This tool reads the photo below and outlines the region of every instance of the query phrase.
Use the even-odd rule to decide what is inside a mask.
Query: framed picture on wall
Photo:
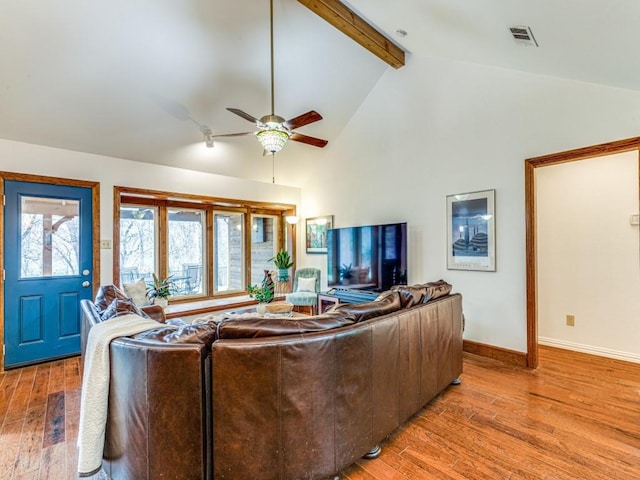
[[[495,238],[495,190],[480,191],[447,196],[447,243],[448,255],[447,268],[463,270],[496,271]]]
[[[327,231],[333,227],[333,215],[308,218],[306,220],[306,253],[311,254],[327,254]]]

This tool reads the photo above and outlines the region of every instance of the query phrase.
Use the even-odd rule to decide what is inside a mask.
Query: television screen
[[[380,291],[388,290],[392,285],[407,284],[407,223],[397,223],[395,224],[376,225],[329,229],[327,235],[328,261],[328,286],[352,289]]]

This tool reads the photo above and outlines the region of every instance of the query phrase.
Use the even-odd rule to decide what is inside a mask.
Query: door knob
[[[87,287],[90,286],[90,282],[88,281],[84,281],[82,284],[83,287]]]

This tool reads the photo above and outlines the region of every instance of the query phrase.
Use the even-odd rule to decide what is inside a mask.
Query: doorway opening
[[[527,367],[536,369],[538,365],[538,299],[537,284],[538,280],[537,269],[538,260],[537,251],[536,198],[536,189],[535,172],[537,168],[582,160],[631,151],[637,151],[640,157],[640,136],[628,139],[532,158],[525,160],[525,209],[526,231],[526,300],[527,322]]]

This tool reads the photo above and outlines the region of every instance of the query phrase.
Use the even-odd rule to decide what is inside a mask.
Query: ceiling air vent
[[[509,29],[515,41],[519,44],[527,46],[539,47],[530,27],[526,26],[513,26],[508,28]]]

